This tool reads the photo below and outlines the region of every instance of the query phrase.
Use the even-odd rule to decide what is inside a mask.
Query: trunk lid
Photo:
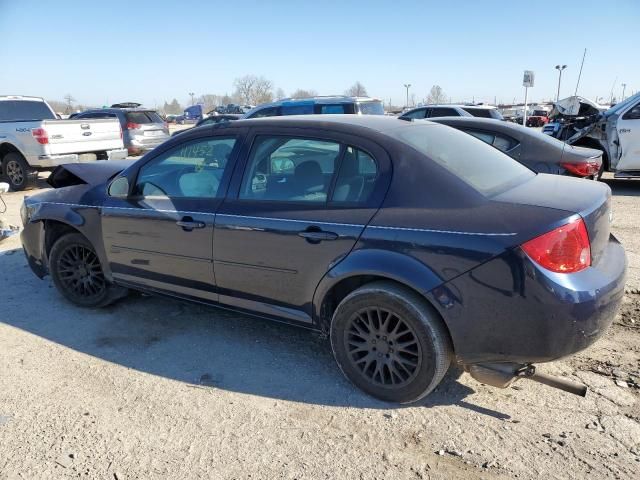
[[[583,219],[587,228],[591,245],[592,260],[595,265],[609,240],[611,218],[611,190],[605,183],[555,175],[539,174],[530,180],[493,198],[494,201],[541,207],[564,211],[568,214],[563,222],[578,213]],[[547,226],[545,231],[549,231],[561,225],[555,223]],[[546,233],[542,230],[539,234]]]

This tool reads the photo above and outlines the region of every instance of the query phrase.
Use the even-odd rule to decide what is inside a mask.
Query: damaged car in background
[[[559,101],[555,104],[550,116],[551,121],[543,128],[543,133],[547,134],[573,145],[599,149],[603,152],[602,168],[598,174],[599,179],[604,171],[614,172],[616,178],[640,178],[640,92],[607,109],[585,98],[577,96],[570,97]]]

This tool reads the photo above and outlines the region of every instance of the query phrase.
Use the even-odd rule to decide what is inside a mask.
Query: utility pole
[[[194,105],[194,99],[195,93],[191,92],[189,94],[191,97],[191,105]]]
[[[406,108],[410,107],[409,106],[409,89],[411,86],[411,84],[404,84],[404,86],[406,90]]]
[[[558,85],[557,89],[556,102],[559,100],[559,96],[561,83],[562,71],[567,68],[567,65],[556,65],[555,67],[559,72]]]
[[[627,84],[626,83],[622,83],[621,85],[623,88],[621,101],[624,101],[625,97],[625,92]]]

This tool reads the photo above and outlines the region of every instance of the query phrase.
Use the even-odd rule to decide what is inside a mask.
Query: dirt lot
[[[587,383],[591,392],[583,399],[524,380],[506,391],[488,387],[455,370],[422,405],[402,408],[371,400],[351,386],[338,371],[326,341],[305,331],[213,309],[159,298],[134,296],[102,311],[83,310],[69,305],[54,291],[50,279],[38,280],[28,269],[17,237],[0,245],[0,479],[35,478],[284,478],[288,479],[421,478],[637,478],[640,467],[640,231],[640,182],[608,181],[614,192],[614,232],[626,246],[630,265],[627,292],[623,309],[608,334],[591,348],[570,359],[543,366],[541,370]],[[8,219],[17,223],[22,193],[8,194]]]

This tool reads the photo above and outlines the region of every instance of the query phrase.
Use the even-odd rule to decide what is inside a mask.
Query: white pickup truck
[[[51,108],[42,98],[22,96],[0,96],[0,177],[5,177],[13,190],[23,190],[37,175],[37,171],[50,170],[61,164],[87,162],[98,160],[123,159],[127,157],[127,150],[123,148],[122,129],[117,119],[75,120],[59,120]]]
[[[616,178],[640,178],[640,92],[630,97],[608,109],[604,109],[600,106],[582,97],[570,97],[557,102],[551,114],[552,121],[543,127],[543,132],[573,145],[598,149],[603,151],[603,162],[598,178],[606,171],[614,172]]]

